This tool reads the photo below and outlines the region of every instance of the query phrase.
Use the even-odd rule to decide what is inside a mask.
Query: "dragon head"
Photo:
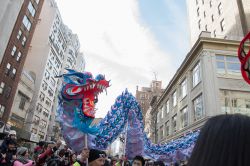
[[[66,100],[80,100],[82,103],[82,112],[84,115],[90,118],[94,118],[95,116],[95,103],[97,103],[98,99],[98,95],[107,89],[110,85],[110,81],[106,80],[104,75],[99,74],[94,79],[90,72],[85,72],[81,73],[74,70],[68,69],[68,73],[63,75],[64,81],[63,79],[63,83],[62,92],[61,93],[63,98]]]

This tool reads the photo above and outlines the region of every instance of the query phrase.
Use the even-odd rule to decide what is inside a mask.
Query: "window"
[[[42,120],[41,123],[40,128],[46,128],[47,124],[48,123],[44,120]]]
[[[181,98],[184,98],[187,94],[187,82],[185,78],[184,80],[181,84]]]
[[[49,111],[46,109],[44,109],[43,114],[46,118],[47,117],[49,116]]]
[[[198,0],[196,0],[196,5],[198,5]]]
[[[208,31],[207,25],[205,25],[205,31]]]
[[[40,118],[41,117],[35,116],[34,119],[34,124],[37,124],[35,125],[39,124]]]
[[[56,82],[53,77],[52,79],[51,77],[50,83],[51,81],[51,84],[53,87],[56,86]]]
[[[29,2],[28,9],[31,15],[34,17],[34,16],[36,12],[35,8],[34,7],[31,2]]]
[[[200,14],[199,7],[197,9],[197,16],[199,17]]]
[[[11,52],[11,55],[14,56],[17,48],[16,47],[15,45],[14,45]]]
[[[37,129],[34,128],[33,127],[31,132],[35,134],[37,134]]]
[[[5,98],[9,98],[11,91],[11,87],[10,86],[6,86],[6,88],[4,90],[4,94]]]
[[[50,97],[53,97],[53,91],[49,86],[48,93]]]
[[[0,94],[2,94],[4,90],[5,84],[4,82],[1,82],[0,87]]]
[[[168,114],[170,110],[169,105],[170,107],[169,103],[169,100],[166,102],[165,109],[166,114]]]
[[[25,27],[28,31],[30,31],[31,25],[31,23],[27,16],[25,15],[22,22]]]
[[[186,107],[182,109],[181,112],[181,128],[183,128],[187,126],[188,124],[188,116],[187,107]]]
[[[17,39],[19,40],[20,39],[22,35],[22,31],[20,29],[18,32]]]
[[[157,123],[161,122],[160,121],[161,115],[160,116],[161,112],[162,111],[158,111],[157,114]]]
[[[26,40],[27,40],[25,36],[24,36],[22,40],[22,46],[25,46],[26,42]]]
[[[175,132],[177,131],[177,120],[176,122],[177,118],[177,115],[174,115],[172,118],[172,131]]]
[[[173,107],[175,107],[177,103],[177,101],[176,90],[172,95]]]
[[[164,139],[163,138],[164,133],[162,132],[164,132],[163,127],[162,125],[160,128],[160,139]]]
[[[201,20],[199,20],[198,23],[198,28],[201,29]]]
[[[200,62],[198,62],[194,68],[192,72],[193,76],[193,81],[192,79],[193,83],[193,87],[195,87],[201,80],[201,75]]]
[[[204,10],[204,19],[206,16],[206,12]]]
[[[48,80],[50,79],[50,74],[46,69],[45,74],[45,79]]]
[[[0,104],[0,118],[2,118],[5,110],[5,106],[4,106]]]
[[[212,0],[209,1],[210,8],[212,8]]]
[[[16,57],[16,61],[19,62],[21,58],[22,54],[20,51],[19,51]]]
[[[214,37],[218,36],[216,34],[216,30],[213,31]]]
[[[45,104],[49,107],[51,106],[51,102],[49,98],[46,98]]]
[[[225,22],[223,18],[220,23],[221,31],[222,33],[225,29]]]
[[[168,136],[170,135],[170,127],[169,122],[168,120],[165,124],[165,128],[166,132],[165,130],[166,136]]]
[[[19,105],[19,109],[24,110],[26,102],[28,101],[28,97],[23,94],[19,92],[18,94],[20,97],[21,98],[20,101]]]
[[[43,91],[46,91],[48,86],[48,84],[44,81],[43,80],[42,87]]]
[[[7,74],[8,76],[11,69],[11,66],[9,62],[6,66],[5,72],[6,76]]]
[[[224,90],[220,90],[220,97],[221,109],[222,113],[230,113],[230,97],[228,91]]]
[[[204,4],[204,0],[202,0],[202,4]]]
[[[237,113],[244,114],[250,116],[250,101],[249,92],[238,91],[228,90],[220,90],[220,99],[221,109],[222,113],[233,113],[231,114]]]
[[[214,21],[214,15],[211,15],[211,19],[213,23]]]
[[[16,69],[14,67],[12,70],[11,76],[10,74],[11,78],[15,78],[16,73]]]
[[[222,6],[221,1],[218,6],[218,14],[221,15],[222,13]]]
[[[41,92],[39,97],[41,101],[44,101],[45,97],[44,93]]]
[[[241,71],[240,70],[240,63],[238,59],[238,57],[234,56],[227,56],[221,55],[217,55],[216,58],[217,73],[219,74],[228,75],[240,75]]]
[[[200,119],[204,116],[203,109],[202,95],[199,96],[193,100],[194,112],[194,119],[195,121]]]
[[[161,114],[159,115],[161,115],[161,119],[165,118],[164,117],[164,109],[165,109],[163,105],[160,109]]]
[[[41,104],[37,104],[36,110],[40,113],[41,111],[42,113],[43,108]]]

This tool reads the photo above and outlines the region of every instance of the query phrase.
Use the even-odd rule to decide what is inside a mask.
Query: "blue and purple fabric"
[[[126,154],[129,159],[131,159],[136,155],[142,155],[157,160],[164,160],[166,163],[187,158],[189,157],[199,132],[190,133],[183,137],[165,144],[154,144],[149,140],[144,132],[144,128],[142,112],[140,107],[134,96],[126,90],[116,99],[116,100],[107,114],[96,126],[91,126],[92,119],[91,121],[88,116],[83,116],[78,112],[82,112],[82,106],[85,94],[83,90],[82,94],[83,99],[69,99],[63,96],[63,90],[59,97],[60,101],[58,111],[58,119],[61,125],[63,136],[68,145],[76,152],[80,151],[84,146],[84,134],[88,134],[88,144],[89,148],[101,149],[103,150],[107,148],[122,132],[126,132]],[[72,82],[67,75],[64,75],[64,84],[62,89],[67,86],[67,82]],[[85,87],[87,82],[83,82]],[[102,76],[101,80],[103,80]]]

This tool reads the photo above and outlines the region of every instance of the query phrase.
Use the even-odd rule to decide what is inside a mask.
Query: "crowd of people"
[[[210,118],[203,127],[198,138],[191,156],[188,162],[186,161],[171,163],[172,166],[246,166],[250,166],[250,160],[249,156],[250,152],[250,117],[242,115],[236,114],[234,115],[221,115]],[[107,155],[105,151],[94,149],[83,148],[81,153],[75,153],[66,146],[62,146],[62,142],[45,142],[41,141],[33,150],[31,156],[30,151],[27,147],[17,146],[16,139],[16,132],[12,129],[3,142],[0,148],[0,166],[75,166],[84,166],[88,163],[89,166],[165,166],[164,162],[145,159],[141,155],[135,156],[132,161],[127,160],[125,156],[120,157],[116,156],[112,157]]]

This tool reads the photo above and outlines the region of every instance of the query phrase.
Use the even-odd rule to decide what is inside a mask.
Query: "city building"
[[[53,107],[54,101],[57,97],[58,79],[54,77],[60,76],[63,65],[65,58],[65,54],[67,47],[67,41],[65,33],[66,29],[63,23],[55,0],[45,0],[44,3],[37,26],[34,33],[34,36],[31,42],[31,46],[29,50],[27,58],[24,65],[25,70],[33,72],[36,78],[35,83],[35,93],[31,105],[32,107],[27,116],[28,120],[35,123],[27,123],[25,127],[27,131],[31,131],[33,135],[37,135],[41,140],[45,140],[48,136],[47,135],[48,126],[50,121],[52,121],[52,117],[55,113]]]
[[[240,63],[237,54],[238,47],[240,42],[235,40],[228,40],[216,38],[210,38],[208,32],[203,32],[186,57],[170,82],[162,95],[152,109],[151,113],[155,121],[154,140],[158,143],[167,142],[182,136],[191,131],[194,131],[200,128],[206,121],[210,117],[221,114],[231,114],[238,113],[250,115],[250,87],[242,78],[240,70]]]
[[[34,31],[39,20],[39,16],[44,0],[16,0],[14,1],[10,0],[0,1],[0,34],[1,38],[0,43],[0,71],[2,71],[0,74],[0,120],[6,123],[8,121],[9,117],[17,89],[18,84],[23,68],[24,63],[29,49],[31,40],[33,36]]]
[[[80,55],[77,56],[75,68],[74,69],[80,72],[86,71],[85,70],[86,62],[85,61],[84,54],[81,52],[77,53]]]
[[[248,0],[191,0],[187,0],[188,15],[189,23],[190,34],[191,46],[195,43],[199,36],[202,31],[206,31],[211,32],[211,37],[221,38],[228,39],[237,40],[245,36],[250,29],[250,1]]]
[[[28,112],[33,110],[30,110],[31,106],[31,102],[33,98],[35,86],[35,78],[33,78],[32,73],[26,72],[28,71],[23,70],[22,73],[21,78],[18,84],[17,90],[15,95],[14,100],[11,111],[10,117],[8,121],[8,125],[9,124],[13,127],[14,127],[17,132],[17,137],[22,139],[29,140],[30,140],[31,133],[29,132],[24,130],[25,123],[33,123],[33,122],[26,119]]]
[[[151,83],[150,87],[142,87],[140,91],[138,86],[137,85],[136,92],[136,98],[141,107],[141,108],[143,115],[143,119],[145,123],[145,118],[147,110],[150,108],[150,102],[154,95],[155,96],[160,96],[164,89],[160,89],[162,88],[162,83],[161,81],[153,80]]]
[[[62,32],[65,37],[66,43],[66,50],[64,54],[64,58],[62,66],[60,73],[67,73],[66,69],[75,69],[78,71],[79,71],[76,67],[78,63],[77,61],[78,59],[81,60],[82,53],[80,53],[80,43],[77,35],[72,32],[66,25],[64,25],[64,29]],[[47,133],[47,140],[55,140],[59,138],[60,136],[60,126],[58,122],[57,124],[56,117],[56,113],[58,106],[58,96],[62,81],[60,78],[57,83],[57,89],[55,92],[55,99],[53,100],[53,104],[51,114],[51,118],[49,122],[49,125]],[[84,65],[83,65],[84,67],[86,66]],[[84,70],[83,68],[82,72]]]

